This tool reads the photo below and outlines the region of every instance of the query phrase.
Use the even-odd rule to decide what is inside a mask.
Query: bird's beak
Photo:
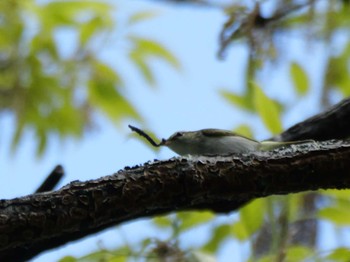
[[[167,140],[163,138],[159,144],[159,146],[164,146],[162,145],[166,146],[167,144]]]

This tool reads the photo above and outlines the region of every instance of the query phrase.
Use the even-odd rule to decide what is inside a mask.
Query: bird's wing
[[[204,134],[203,135],[210,137],[230,136],[239,136],[245,138],[249,140],[254,141],[256,142],[257,141],[250,138],[244,136],[236,133],[232,131],[227,130],[215,129],[204,129],[200,131]]]

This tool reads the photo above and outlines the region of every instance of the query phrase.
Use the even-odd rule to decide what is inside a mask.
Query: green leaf
[[[326,258],[327,258],[327,261],[338,262],[348,261],[348,260],[350,256],[350,249],[349,249],[345,247],[335,248]]]
[[[113,257],[108,259],[106,262],[125,262],[129,261],[128,257],[124,254],[122,255],[117,255]],[[95,260],[91,262],[100,261],[105,261],[103,260]],[[130,253],[130,251],[127,253],[126,254]]]
[[[149,84],[152,86],[154,86],[156,82],[155,79],[154,75],[151,69],[147,63],[147,57],[146,57],[135,50],[136,51],[133,51],[129,54],[130,58],[134,63],[135,65],[147,82]]]
[[[256,83],[252,82],[249,84],[253,85],[254,91],[254,104],[257,111],[264,124],[267,128],[272,134],[277,134],[281,132],[282,130],[281,118],[278,107],[277,103],[276,103],[267,96],[266,96],[262,90]]]
[[[290,65],[290,74],[297,92],[300,95],[304,95],[308,92],[309,88],[309,81],[308,76],[304,70],[298,63],[294,62],[293,61]]]
[[[104,114],[118,124],[126,117],[136,119],[140,117],[121,91],[123,83],[116,70],[101,62],[100,49],[93,45],[88,45],[94,37],[115,32],[115,22],[114,5],[103,1],[61,1],[56,0],[43,3],[33,1],[19,2],[15,5],[5,1],[1,1],[0,48],[2,54],[7,54],[1,58],[1,67],[0,82],[2,83],[1,94],[7,94],[0,98],[1,109],[10,111],[15,115],[17,129],[13,133],[11,149],[13,153],[17,149],[23,135],[29,129],[35,134],[36,149],[39,154],[43,153],[52,138],[57,137],[61,139],[81,137],[84,131],[90,129],[94,124],[92,116],[97,112]],[[72,36],[68,35],[64,41],[74,42],[73,50],[67,55],[60,46],[62,42],[59,32],[63,29],[72,32]],[[35,31],[31,30],[32,23],[28,23],[28,16],[35,25]],[[146,55],[144,61],[154,57]],[[76,36],[80,37],[77,42]]]
[[[169,64],[173,66],[174,68],[179,70],[181,67],[179,62],[174,55],[173,55],[164,47],[160,44],[154,41],[147,39],[134,36],[130,35],[129,38],[133,43],[135,47],[134,49],[137,50],[139,55],[141,56],[157,58],[161,59],[165,61]]]
[[[79,262],[93,262],[97,261],[116,262],[126,262],[127,260],[127,255],[130,254],[130,249],[127,247],[123,246],[113,250],[101,249],[81,257],[76,261]]]
[[[273,254],[268,254],[262,257],[257,260],[256,259],[248,261],[251,262],[265,262],[278,261],[277,259],[277,255]]]
[[[132,25],[137,23],[142,22],[149,19],[153,19],[155,17],[159,15],[159,13],[154,11],[140,11],[142,12],[137,12],[130,16],[128,20],[128,23]]]
[[[350,77],[348,71],[348,66],[350,58],[350,43],[347,44],[342,53],[337,56],[331,57],[329,59],[325,74],[325,85],[328,87],[338,88],[344,96],[350,96]]]
[[[181,220],[180,226],[179,230],[182,232],[188,230],[192,228],[200,225],[206,223],[211,220],[215,217],[213,213],[208,211],[204,212],[204,211],[200,212],[180,212],[176,214],[177,218]]]
[[[152,220],[155,225],[160,228],[171,228],[173,224],[174,219],[169,216],[171,215],[166,215],[164,216],[158,216],[153,218]]]
[[[263,199],[257,199],[242,208],[241,209],[239,213],[240,217],[240,220],[244,226],[246,234],[250,237],[251,236],[262,226],[264,219],[264,212],[257,212],[257,210],[266,210],[266,201]]]
[[[338,225],[343,226],[350,225],[350,211],[348,208],[348,204],[343,206],[338,203],[339,204],[328,207],[319,210],[318,216],[322,219],[330,220],[332,222]]]
[[[343,190],[333,189],[329,189],[327,190],[323,190],[321,191],[323,196],[327,196],[334,200],[341,200],[349,202],[350,200],[350,190]]]
[[[46,147],[47,143],[47,139],[46,134],[44,130],[39,130],[41,131],[37,132],[37,138],[39,142],[38,146],[37,147],[37,156],[41,156],[43,153]]]
[[[121,247],[111,250],[103,249],[95,251],[81,257],[77,258],[70,256],[63,257],[63,258],[58,261],[60,262],[93,262],[97,261],[114,262],[124,262],[128,261],[128,255],[132,252],[129,248],[125,246],[121,246]]]
[[[245,241],[249,239],[255,233],[259,230],[263,223],[264,219],[264,212],[256,212],[259,210],[266,210],[266,203],[265,199],[257,199],[242,208],[239,213],[240,217],[239,221],[235,222],[232,227],[232,232],[235,237],[240,241]]]
[[[88,83],[88,97],[90,102],[96,106],[111,119],[119,123],[121,119],[128,117],[135,119],[140,119],[139,115],[135,110],[123,96],[118,92],[117,88],[121,86],[121,82],[120,78],[116,72],[111,68],[109,66],[98,61],[94,61],[94,73],[92,79]]]
[[[252,138],[254,137],[253,134],[251,127],[248,125],[247,125],[244,124],[240,125],[234,129],[235,132],[244,136],[249,137],[247,138]]]
[[[231,232],[231,225],[227,224],[223,224],[218,226],[212,230],[212,235],[209,241],[203,246],[203,250],[204,250],[210,253],[216,252],[223,241],[227,239],[230,236]]]
[[[72,256],[66,256],[62,258],[58,261],[61,262],[75,262],[79,260]]]
[[[229,91],[224,90],[220,90],[220,95],[225,98],[228,102],[233,104],[241,109],[246,110],[252,112],[254,109],[251,102],[251,99],[245,95],[239,95]]]
[[[24,127],[24,121],[20,118],[18,118],[17,121],[16,125],[15,132],[11,139],[11,153],[13,154],[18,146],[20,142],[23,135]]]
[[[104,82],[97,83],[89,82],[89,98],[90,102],[96,106],[105,114],[112,120],[114,120],[116,124],[123,118],[130,117],[138,120],[138,115],[127,101],[114,89],[114,85],[110,83]]]
[[[116,71],[106,64],[95,60],[93,66],[94,64],[95,77],[99,80],[107,81],[113,83],[117,85],[122,86],[123,84],[120,77],[119,76]]]
[[[215,262],[217,261],[215,257],[213,255],[199,251],[192,251],[191,254],[192,255],[191,258],[193,258],[189,261],[198,262]]]
[[[313,256],[314,252],[313,250],[305,246],[291,246],[293,247],[289,247],[285,250],[286,252],[285,262],[286,261],[304,261],[312,256]]]
[[[309,194],[307,191],[307,193],[291,194],[286,197],[285,201],[289,201],[284,204],[288,209],[288,220],[290,223],[299,219],[300,219],[300,215],[301,207],[304,201],[306,195]]]
[[[97,1],[50,1],[50,2],[42,6],[41,13],[45,14],[47,17],[51,16],[51,20],[55,20],[55,24],[73,25],[77,20],[79,14],[92,12],[94,14],[99,14],[100,16],[104,16],[113,10],[113,6],[106,3],[101,2]]]
[[[329,84],[337,88],[342,92],[344,96],[348,96],[350,93],[350,86],[349,88],[350,81],[350,77],[348,73],[348,67],[349,59],[348,55],[342,54],[341,54],[337,57],[332,57],[329,61],[328,67],[327,70],[327,80]]]
[[[89,42],[96,33],[103,28],[102,19],[98,17],[95,18],[83,24],[80,28],[80,41],[82,45],[84,45]]]
[[[116,91],[114,86],[112,83],[103,81],[99,82],[95,82],[89,81],[89,101],[96,106],[112,120],[114,120],[117,125],[121,119],[128,117],[135,119],[140,119],[139,115],[129,103]]]
[[[244,241],[248,239],[250,236],[250,235],[247,231],[247,229],[243,221],[238,221],[233,224],[231,231],[235,238],[240,241]]]

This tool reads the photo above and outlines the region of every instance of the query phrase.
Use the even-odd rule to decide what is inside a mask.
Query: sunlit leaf
[[[130,53],[130,58],[134,63],[134,64],[140,72],[141,74],[148,83],[149,84],[152,86],[156,83],[154,75],[150,67],[147,63],[147,57],[146,57],[139,53],[139,51],[134,51]]]
[[[253,110],[251,99],[248,97],[244,95],[239,95],[229,91],[224,90],[220,90],[220,94],[230,103],[244,110],[251,111]]]
[[[251,81],[251,85],[253,85],[254,89],[254,101],[255,107],[257,111],[263,122],[268,129],[271,133],[276,134],[280,133],[282,130],[281,117],[279,113],[278,105],[267,96],[266,96],[262,90],[256,83],[252,82]]]
[[[136,119],[140,119],[137,113],[133,108],[117,91],[115,86],[113,82],[107,81],[100,79],[101,80],[89,81],[89,100],[95,105],[99,107],[99,109],[109,117],[114,120],[118,123],[120,119],[128,117]]]
[[[58,261],[61,262],[74,262],[78,261],[75,257],[71,256],[66,256],[62,258]]]
[[[155,225],[161,228],[170,228],[173,224],[174,219],[172,218],[168,215],[164,216],[160,216],[154,217],[152,221],[153,221]]]
[[[257,260],[256,259],[250,260],[248,261],[251,262],[265,262],[278,261],[277,256],[276,254],[268,254],[262,257]]]
[[[90,41],[93,36],[102,28],[102,23],[100,18],[96,17],[97,18],[92,19],[81,26],[80,33],[80,38],[81,44],[85,45],[86,43]]]
[[[310,193],[301,193],[297,194],[290,194],[285,200],[289,202],[285,204],[288,205],[288,219],[291,223],[292,222],[299,219],[300,217],[300,207],[301,207],[303,203],[303,199],[306,197],[304,196]]]
[[[17,120],[21,122],[18,129],[14,132],[12,148],[17,149],[24,132],[30,128],[35,136],[37,144],[36,150],[42,154],[52,138],[64,139],[68,137],[79,138],[85,131],[94,127],[94,120],[93,116],[95,112],[101,113],[119,126],[124,118],[140,119],[139,115],[134,108],[126,98],[125,86],[116,68],[111,67],[101,60],[101,51],[105,48],[97,40],[103,36],[108,44],[115,35],[116,24],[115,5],[107,1],[57,1],[27,1],[12,3],[4,1],[0,2],[1,17],[0,32],[1,69],[0,80],[2,84],[0,88],[2,93],[9,92],[6,100],[4,95],[0,97],[1,108],[14,113]],[[132,34],[128,30],[121,39],[131,45],[131,51],[135,51],[135,57],[130,62],[136,65],[147,81],[154,84],[156,72],[151,71],[152,59],[158,59],[177,69],[181,66],[176,58],[163,46],[157,42],[134,35],[130,38],[124,37]],[[130,15],[129,21],[133,23],[142,22],[155,16],[156,12],[144,11]],[[64,39],[60,39],[62,32],[68,32]]]
[[[303,261],[308,258],[312,256],[314,253],[315,252],[311,249],[305,246],[293,246],[286,248],[286,255],[285,260],[288,261]]]
[[[244,124],[240,125],[234,129],[235,132],[244,136],[249,137],[247,138],[252,138],[254,137],[253,134],[251,127],[248,125],[247,125]]]
[[[216,251],[218,248],[222,243],[225,240],[231,235],[231,225],[227,224],[223,224],[218,226],[211,231],[211,237],[207,243],[203,246],[203,250],[204,250],[211,253]]]
[[[232,232],[235,238],[241,241],[245,241],[249,239],[261,227],[264,221],[264,210],[266,210],[266,203],[265,199],[258,199],[245,206],[240,210],[239,215],[239,220],[234,223],[232,227]]]
[[[347,207],[349,206],[347,205],[346,205],[344,210],[344,206],[340,206],[339,204],[331,206],[319,210],[318,216],[322,219],[325,219],[331,221],[331,222],[341,226],[350,225],[350,211]]]
[[[79,21],[79,15],[90,12],[97,13],[101,16],[105,16],[113,9],[111,5],[102,2],[96,1],[51,1],[44,5],[43,5],[41,10],[43,10],[42,14],[45,14],[46,20],[47,22],[52,21],[51,23],[52,25],[57,24],[72,26]]]
[[[293,61],[290,65],[290,74],[295,87],[297,92],[299,95],[303,95],[307,93],[309,89],[309,79],[307,74],[304,70],[298,63],[294,62]]]
[[[47,140],[46,133],[44,132],[40,132],[37,134],[37,138],[39,142],[38,145],[37,150],[37,154],[38,156],[42,155],[45,149],[47,144]]]
[[[207,253],[206,253],[199,251],[194,251],[192,252],[191,253],[192,257],[191,262],[193,258],[193,262],[215,262],[217,261],[215,257],[214,256]]]
[[[114,123],[118,123],[122,119],[128,117],[136,119],[139,119],[139,116],[133,107],[129,103],[118,91],[122,85],[121,79],[117,73],[108,66],[97,61],[96,60],[94,64],[95,70],[92,79],[88,83],[88,97],[90,102],[95,105],[112,120],[117,121]]]
[[[200,225],[204,223],[206,223],[211,220],[215,217],[213,213],[211,212],[206,212],[202,211],[204,212],[181,212],[177,213],[177,218],[181,220],[180,229],[180,231],[184,231]]]
[[[147,39],[138,37],[130,34],[129,38],[135,46],[135,50],[139,51],[139,55],[161,59],[165,61],[172,66],[177,69],[180,69],[180,64],[176,57],[163,46],[160,44],[152,40]]]
[[[142,12],[137,12],[131,15],[128,20],[129,22],[129,24],[134,24],[145,21],[146,20],[152,19],[159,15],[159,13],[155,11],[140,11]]]
[[[120,77],[119,77],[118,73],[109,66],[108,65],[95,60],[94,64],[94,68],[97,80],[107,81],[113,83],[117,85],[122,86],[123,84]]]
[[[245,232],[248,236],[252,236],[262,225],[264,220],[264,212],[258,212],[261,211],[266,210],[265,201],[264,199],[256,199],[256,200],[250,203],[242,208],[241,209],[239,213],[240,217],[240,221],[241,221],[245,228]]]
[[[232,227],[231,231],[233,235],[236,239],[240,241],[244,241],[248,239],[250,235],[248,231],[247,233],[247,229],[243,221],[240,220],[240,221],[235,222],[232,226]]]
[[[128,259],[128,254],[130,253],[130,249],[128,247],[122,246],[118,248],[113,250],[111,250],[101,249],[84,256],[78,258],[70,257],[72,256],[67,256],[59,260],[61,262],[93,262],[97,261],[116,262],[126,262]]]
[[[24,129],[24,121],[20,119],[17,119],[17,124],[16,126],[14,135],[12,136],[11,147],[11,152],[14,153],[16,148],[17,148],[22,137]]]
[[[321,191],[323,196],[327,196],[331,198],[331,199],[338,200],[350,201],[350,190],[341,190],[333,189],[329,189],[327,190],[323,190]]]
[[[345,47],[343,51],[338,56],[334,56],[329,58],[325,74],[325,86],[333,88],[338,88],[342,92],[344,96],[350,96],[350,78],[348,65],[350,60],[350,41]]]
[[[125,255],[117,255],[113,257],[108,259],[107,262],[125,262],[129,261],[128,257]]]
[[[334,262],[339,262],[348,261],[348,260],[350,256],[350,249],[345,247],[340,247],[335,249],[326,257],[327,261]]]

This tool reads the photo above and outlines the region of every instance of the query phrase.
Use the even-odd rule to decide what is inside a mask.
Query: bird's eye
[[[173,134],[168,140],[176,140],[181,137],[183,136],[183,132],[177,132]]]
[[[177,137],[175,138],[183,136],[183,133],[181,132],[177,132],[174,137]]]

